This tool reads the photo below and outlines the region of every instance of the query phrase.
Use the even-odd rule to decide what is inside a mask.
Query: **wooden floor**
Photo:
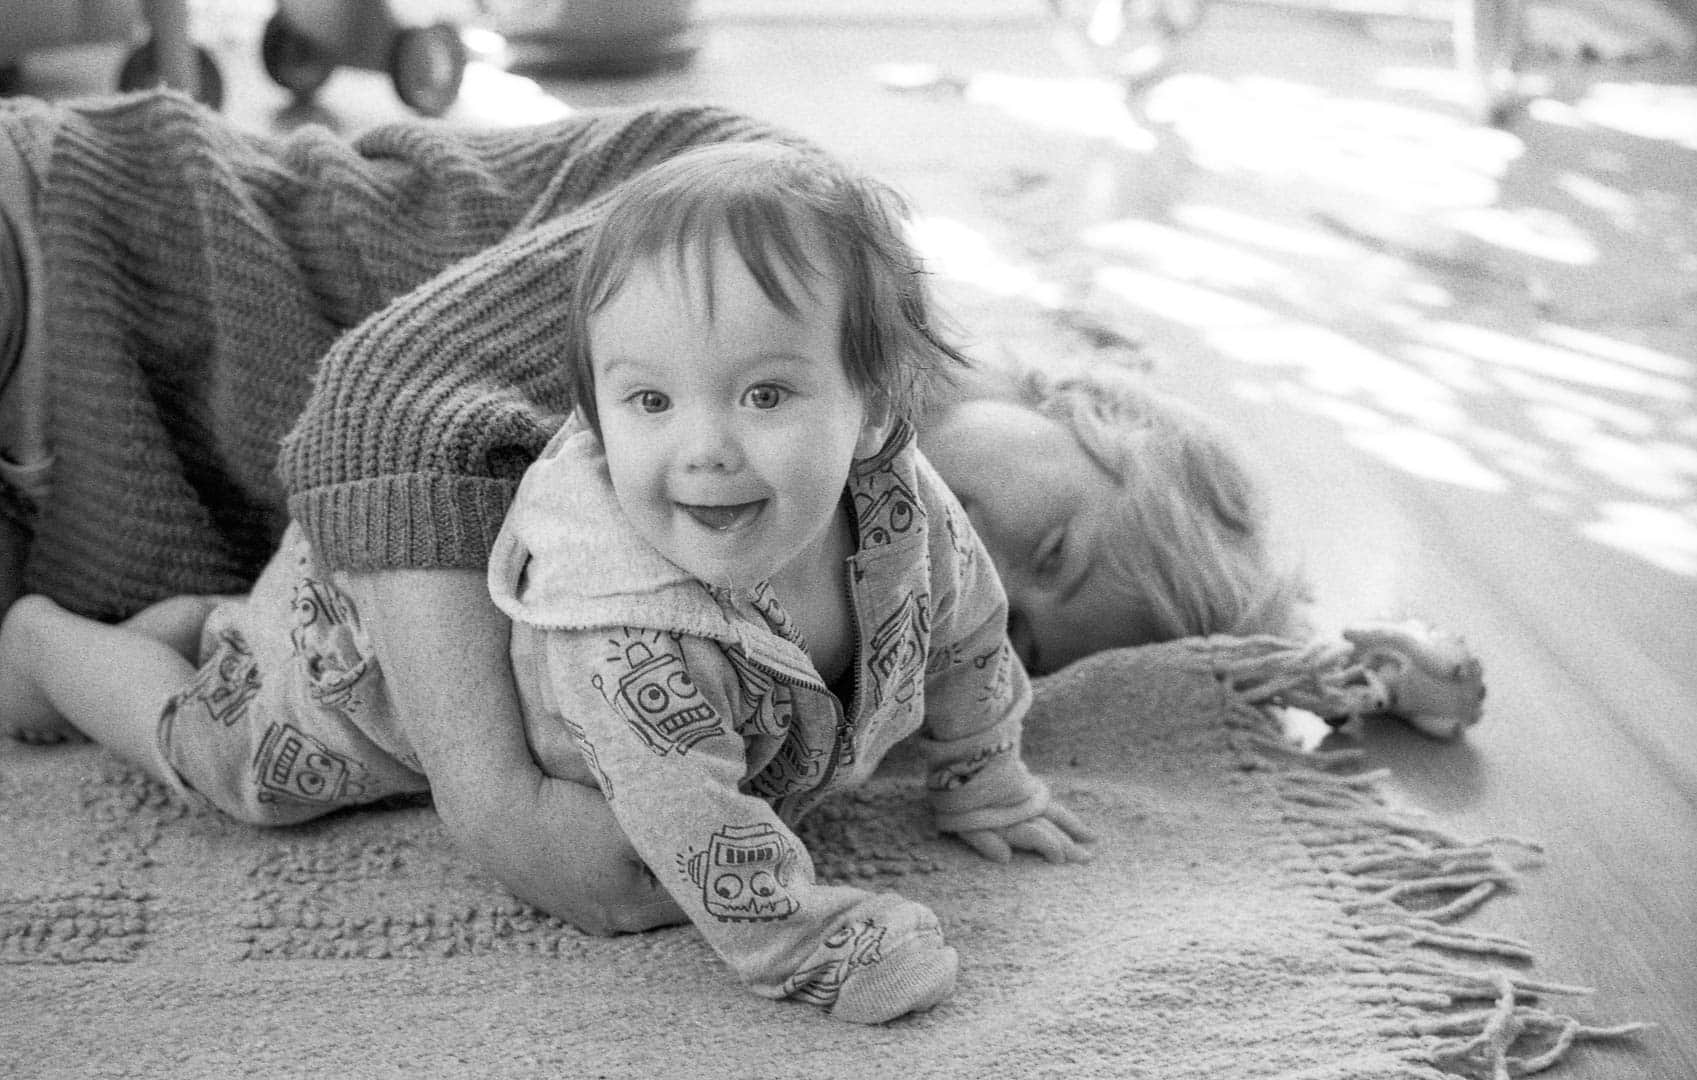
[[[1216,10],[1181,79],[1150,102],[1171,125],[1137,132],[1115,112],[1115,96],[1069,79],[1036,17],[880,24],[783,18],[715,21],[690,67],[628,82],[548,82],[549,91],[575,107],[664,96],[713,99],[798,128],[899,184],[925,220],[939,275],[979,342],[1019,345],[1035,314],[1098,346],[1120,334],[1144,334],[1162,358],[1161,380],[1224,418],[1254,451],[1290,545],[1306,553],[1324,624],[1412,614],[1465,633],[1485,662],[1490,690],[1485,722],[1462,743],[1438,744],[1384,724],[1359,733],[1369,762],[1391,767],[1397,796],[1465,836],[1516,835],[1543,843],[1547,862],[1472,922],[1527,939],[1546,978],[1596,987],[1594,1000],[1551,1004],[1600,1022],[1634,1019],[1661,1025],[1631,1047],[1582,1047],[1558,1075],[1611,1080],[1679,1080],[1697,1075],[1697,302],[1697,101],[1690,89],[1593,89],[1589,102],[1541,106],[1511,137],[1471,128],[1451,103],[1442,32],[1404,24],[1388,37],[1256,8]],[[227,70],[232,114],[269,127],[318,118],[350,129],[402,113],[381,76],[339,72],[310,113],[283,110],[281,93],[240,58]],[[542,119],[558,105],[527,81],[478,69],[450,119],[476,123]],[[78,92],[91,76],[49,64],[30,68],[38,92]]]

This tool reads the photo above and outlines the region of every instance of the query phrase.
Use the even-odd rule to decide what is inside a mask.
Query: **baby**
[[[589,243],[572,298],[568,347],[580,411],[526,474],[491,559],[491,594],[514,622],[512,656],[531,745],[547,773],[597,784],[638,853],[710,943],[755,993],[816,1003],[842,1019],[874,1023],[933,1006],[953,989],[957,960],[930,910],[898,896],[819,884],[793,823],[828,795],[863,783],[894,743],[919,732],[937,824],[996,861],[1022,848],[1059,862],[1086,860],[1088,833],[1021,763],[1020,735],[1030,684],[1008,641],[1005,593],[965,514],[915,448],[909,418],[919,385],[956,355],[928,326],[925,292],[888,193],[819,154],[765,144],[695,150],[624,185]]]

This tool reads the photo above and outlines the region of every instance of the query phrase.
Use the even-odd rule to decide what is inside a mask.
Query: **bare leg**
[[[121,624],[124,629],[147,636],[170,647],[192,665],[198,665],[200,661],[199,650],[202,631],[210,611],[219,604],[239,598],[232,596],[185,596],[168,598],[140,611]]]
[[[0,731],[28,741],[53,741],[79,730],[164,782],[154,758],[154,742],[160,711],[169,698],[193,679],[195,667],[169,643],[125,626],[112,626],[72,614],[45,597],[32,595],[15,602],[0,625]]]

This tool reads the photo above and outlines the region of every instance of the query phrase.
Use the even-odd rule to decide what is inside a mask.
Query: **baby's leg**
[[[0,732],[28,741],[56,741],[79,731],[143,768],[156,779],[167,782],[155,761],[154,745],[160,711],[167,700],[192,680],[196,669],[171,644],[125,626],[111,626],[72,614],[45,597],[33,595],[18,599],[0,625]]]

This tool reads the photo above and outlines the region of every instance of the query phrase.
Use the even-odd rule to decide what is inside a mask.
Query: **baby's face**
[[[1023,663],[1034,673],[1049,673],[1098,650],[1153,641],[1156,632],[1138,616],[1143,605],[1104,566],[1102,552],[1117,542],[1115,505],[1122,496],[1113,477],[1091,458],[1066,426],[1019,403],[977,398],[955,406],[919,433],[924,453],[962,503],[1006,586],[1009,604],[1009,637]]]
[[[588,322],[597,406],[614,492],[625,514],[645,539],[692,576],[715,585],[748,585],[777,576],[784,567],[818,554],[837,515],[852,461],[877,449],[878,432],[844,367],[840,337],[843,298],[836,287],[814,281],[814,298],[792,317],[768,299],[728,242],[716,242],[712,254],[712,307],[699,270],[680,270],[669,254],[638,261],[617,293]],[[818,252],[809,252],[815,265],[830,265]],[[798,285],[789,294],[808,297]]]

